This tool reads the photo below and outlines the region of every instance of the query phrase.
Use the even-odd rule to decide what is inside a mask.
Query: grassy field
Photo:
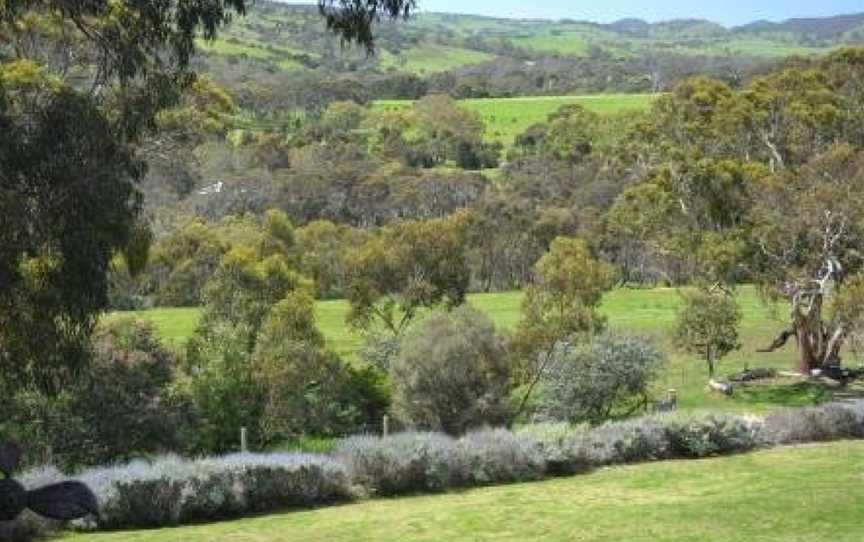
[[[534,124],[546,121],[548,115],[556,111],[562,106],[570,104],[578,104],[599,114],[613,114],[631,111],[643,111],[649,108],[656,96],[649,94],[600,94],[598,95],[566,96],[545,96],[510,98],[468,99],[460,102],[464,107],[482,114],[486,127],[486,138],[493,141],[500,141],[506,145],[511,145],[516,137]],[[409,107],[412,102],[405,100],[379,100],[373,106],[378,109],[399,109]]]
[[[70,542],[201,542],[215,540],[238,542],[265,542],[281,540],[302,540],[307,542],[394,541],[406,542],[467,541],[523,542],[527,541],[660,542],[857,542],[864,538],[864,442],[843,442],[785,448],[720,459],[668,462],[604,469],[593,474],[544,482],[471,490],[454,494],[368,501],[356,504],[175,529],[68,536]]]
[[[441,72],[471,64],[477,64],[494,60],[494,56],[480,51],[432,44],[414,47],[402,51],[400,55],[394,55],[384,50],[379,51],[379,64],[384,69],[393,68],[399,71],[415,73],[421,75]]]
[[[731,398],[705,392],[706,372],[704,364],[690,355],[675,351],[669,338],[674,325],[676,312],[681,302],[680,294],[674,289],[659,288],[655,289],[619,289],[605,296],[601,309],[612,329],[639,333],[654,338],[664,345],[670,355],[668,367],[656,383],[658,392],[671,388],[678,390],[682,410],[715,410],[739,412],[759,412],[779,406],[799,406],[818,402],[828,397],[826,390],[810,383],[782,380],[744,389]],[[795,351],[793,347],[770,354],[758,353],[757,349],[768,345],[782,327],[782,307],[771,309],[763,304],[753,288],[743,288],[740,295],[743,316],[742,329],[742,349],[721,361],[720,370],[724,374],[757,367],[793,368],[795,360]],[[330,346],[347,359],[356,361],[355,354],[363,339],[344,322],[349,308],[345,301],[319,301],[316,306],[318,323]],[[178,343],[191,335],[197,325],[198,309],[160,309],[130,314],[153,321],[163,339]],[[490,316],[500,329],[512,330],[519,321],[521,297],[519,292],[478,294],[469,296],[470,303]]]

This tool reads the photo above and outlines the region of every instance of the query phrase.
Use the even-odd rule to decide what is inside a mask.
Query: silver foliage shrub
[[[424,491],[439,491],[451,486],[458,475],[454,472],[455,440],[443,434],[427,432],[406,432],[386,437],[368,436],[355,436],[344,439],[336,446],[335,455],[349,467],[355,483],[373,493],[385,495]]]
[[[764,421],[764,427],[760,437],[763,444],[770,445],[777,445],[834,440],[852,438],[864,438],[864,400],[849,404],[833,403],[816,407],[778,410],[769,414]]]
[[[713,414],[705,416],[671,416],[665,427],[676,457],[691,458],[698,458],[738,453],[754,449],[759,443],[759,436],[762,426],[761,419],[739,416]]]
[[[545,460],[535,441],[525,436],[515,434],[505,429],[483,429],[466,434],[458,440],[456,447],[457,483],[469,486],[536,480],[542,478],[545,472]]]
[[[607,333],[586,344],[573,347],[566,344],[556,345],[550,365],[542,376],[538,414],[551,419],[576,423],[585,422],[600,423],[611,418],[624,418],[646,408],[650,400],[650,384],[665,362],[664,352],[651,341],[640,337],[621,334]]]
[[[574,426],[561,422],[550,422],[530,425],[520,429],[520,433],[535,440],[537,446],[544,456],[549,474],[557,475],[578,473],[594,468],[607,465],[664,459],[673,457],[672,446],[666,428],[666,418],[648,416],[617,422],[611,422],[592,428],[584,425]]]
[[[77,477],[93,490],[100,502],[100,517],[82,526],[109,529],[156,527],[227,518],[297,506],[308,506],[350,498],[350,490],[347,469],[329,457],[301,454],[278,453],[274,454],[239,454],[196,460],[188,460],[173,456],[162,457],[152,462],[137,461],[124,465],[85,471]]]

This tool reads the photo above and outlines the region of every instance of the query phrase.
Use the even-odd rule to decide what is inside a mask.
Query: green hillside
[[[731,29],[706,21],[689,20],[650,24],[637,20],[627,20],[611,24],[599,24],[566,20],[556,21],[521,20],[421,12],[406,23],[383,23],[377,31],[377,54],[370,56],[356,48],[344,48],[338,39],[328,34],[314,7],[260,1],[246,17],[238,18],[217,42],[201,47],[207,55],[251,59],[280,70],[328,68],[347,73],[369,71],[384,73],[399,72],[427,75],[491,61],[505,56],[512,59],[541,58],[549,54],[588,58],[626,58],[667,53],[729,57],[777,58],[795,54],[821,54],[841,44],[851,44],[864,42],[864,15],[793,21],[778,24],[758,23]]]
[[[862,536],[864,489],[864,442],[840,442],[784,448],[721,459],[668,462],[604,469],[591,475],[524,484],[471,490],[453,494],[382,500],[182,528],[67,536],[69,542],[156,542],[229,540],[233,542],[273,542],[281,540],[390,542],[475,541],[518,542],[543,541],[642,542],[789,542],[859,542]]]

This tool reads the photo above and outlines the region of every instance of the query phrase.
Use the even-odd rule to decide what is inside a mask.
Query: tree
[[[0,55],[0,188],[0,322],[0,358],[5,384],[28,386],[56,395],[86,363],[85,346],[100,310],[107,306],[107,272],[113,254],[130,242],[140,207],[135,186],[145,170],[135,151],[161,111],[176,104],[182,91],[195,81],[189,66],[197,38],[213,39],[221,25],[247,8],[247,0],[166,1],[157,3],[128,0],[25,0],[1,3],[0,10],[0,35],[6,45]],[[414,6],[413,0],[362,1],[320,0],[319,7],[329,26],[346,39],[372,47],[372,24],[384,18],[409,15]]]
[[[734,297],[720,290],[710,291],[698,288],[695,292],[684,293],[684,305],[678,315],[675,337],[676,343],[682,348],[689,352],[701,355],[707,364],[709,378],[713,378],[715,374],[716,364],[729,353],[740,348],[738,329],[740,324],[741,313]]]
[[[753,248],[752,266],[754,275],[769,299],[787,301],[789,308],[789,325],[766,350],[771,351],[781,347],[794,337],[799,351],[799,370],[808,374],[811,370],[840,364],[842,347],[858,322],[851,309],[859,302],[858,276],[864,269],[860,247],[864,239],[864,211],[857,201],[864,190],[864,156],[848,145],[840,145],[816,157],[798,171],[786,171],[766,179],[759,186],[752,212],[754,227],[751,241]]]
[[[319,436],[338,436],[358,429],[363,423],[386,407],[386,399],[373,389],[359,390],[351,384],[357,380],[355,371],[344,365],[338,357],[326,348],[323,336],[317,328],[314,317],[314,301],[307,293],[290,293],[271,308],[258,336],[251,362],[255,379],[264,391],[266,397],[262,425],[265,440],[272,443],[275,439],[309,434]]]
[[[311,292],[313,287],[310,281],[292,269],[285,257],[279,254],[263,257],[248,247],[236,247],[227,253],[204,289],[204,305],[199,330],[205,338],[228,330],[246,343],[246,351],[252,353],[262,325],[272,306],[294,292]]]
[[[610,289],[613,282],[614,272],[611,266],[594,259],[584,241],[573,238],[559,237],[553,241],[548,251],[535,265],[536,283],[526,289],[522,310],[522,317],[514,338],[515,351],[521,358],[522,381],[527,387],[517,413],[523,411],[534,389],[552,362],[555,349],[562,343],[575,343],[580,335],[597,333],[604,328],[604,319],[596,311],[604,293]]]
[[[494,326],[487,316],[471,307],[461,307],[451,312],[434,314],[405,337],[403,346],[390,368],[396,413],[412,426],[430,430],[442,430],[452,435],[458,435],[473,427],[501,424],[507,421],[509,413],[506,402],[511,383],[511,372],[503,341],[495,332]]]
[[[346,293],[352,308],[348,318],[353,325],[368,330],[379,324],[393,335],[401,335],[422,308],[430,308],[443,304],[449,307],[458,306],[464,301],[470,279],[465,248],[464,216],[458,214],[447,218],[424,221],[407,221],[383,228],[381,232],[345,257]]]

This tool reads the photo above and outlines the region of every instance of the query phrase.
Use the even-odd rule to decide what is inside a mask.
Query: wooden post
[[[389,416],[384,414],[383,419],[382,430],[382,435],[386,438],[389,434]]]
[[[241,453],[248,453],[248,438],[247,429],[245,426],[240,428],[240,437]]]
[[[667,392],[667,400],[671,410],[677,410],[677,389],[669,389]]]

